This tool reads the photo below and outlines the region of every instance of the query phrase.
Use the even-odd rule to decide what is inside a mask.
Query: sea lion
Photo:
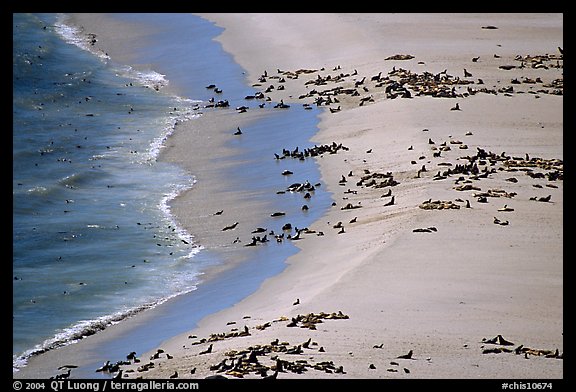
[[[383,205],[385,206],[389,206],[394,205],[395,201],[395,196],[392,196],[391,200],[385,204]]]
[[[401,355],[396,358],[403,359],[412,359],[413,351],[414,350],[410,350],[407,354]]]
[[[506,340],[506,339],[502,338],[504,337],[500,334],[495,337],[491,339],[482,338],[482,342],[486,343],[502,345],[509,346],[514,345],[514,343]]]
[[[200,352],[199,355],[207,354],[212,352],[213,344],[210,344],[208,348],[205,350]]]
[[[236,222],[233,224],[225,227],[221,230],[224,231],[231,230],[236,228],[239,223],[240,222]]]

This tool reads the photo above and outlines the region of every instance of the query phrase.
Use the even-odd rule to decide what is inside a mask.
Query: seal
[[[496,217],[494,217],[493,223],[495,224],[504,225],[508,225],[509,223],[509,221],[501,221]]]
[[[391,200],[385,204],[383,205],[385,206],[389,206],[394,205],[395,201],[395,196],[392,196]]]
[[[281,102],[275,105],[274,108],[288,108],[291,106],[289,105],[284,103],[282,99]]]
[[[225,227],[221,230],[224,231],[231,230],[236,228],[239,223],[240,222],[236,222],[233,224]]]
[[[412,359],[413,351],[414,350],[410,350],[407,354],[398,356],[397,358],[400,359]]]
[[[210,344],[208,348],[205,350],[199,353],[199,355],[207,354],[212,352],[213,344]]]

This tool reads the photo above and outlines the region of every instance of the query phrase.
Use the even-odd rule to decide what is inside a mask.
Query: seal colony
[[[434,74],[426,71],[420,74],[394,65],[383,77],[384,70],[371,77],[359,75],[356,69],[351,72],[342,72],[341,65],[335,65],[328,72],[326,68],[314,69],[301,68],[294,71],[277,69],[276,73],[264,71],[252,86],[266,89],[244,97],[246,101],[263,101],[253,107],[243,106],[242,114],[250,109],[264,109],[268,103],[273,109],[289,109],[290,105],[284,103],[284,99],[275,105],[272,97],[265,94],[275,91],[308,89],[308,93],[297,96],[304,106],[329,106],[331,114],[350,108],[355,104],[353,97],[357,97],[356,105],[360,106],[382,100],[388,100],[400,97],[413,99],[424,96],[436,98],[469,98],[479,93],[497,95],[504,92],[509,97],[515,90],[509,85],[497,89],[475,88],[471,86],[485,84],[482,80],[475,81],[467,79],[473,76],[466,70],[464,80],[445,71]],[[472,180],[478,180],[496,172],[496,168],[487,169],[486,162],[493,166],[496,161],[504,161],[505,165],[530,167],[530,160],[535,164],[542,158],[529,158],[527,163],[521,163],[520,158],[506,156],[505,151],[498,156],[477,146],[478,153],[474,156],[464,156],[459,158],[470,163],[457,163],[455,167],[437,171],[432,180],[443,180],[457,174],[473,174],[467,181],[460,175],[454,183],[465,182],[456,190],[481,189],[471,185]],[[349,151],[349,147],[335,141],[331,143],[302,149],[298,146],[285,148],[281,152],[273,152],[274,159],[278,161],[288,158],[302,160]],[[527,65],[534,69],[561,68],[562,53],[539,55],[516,55],[513,60],[521,63],[511,68],[524,69]],[[356,186],[378,188],[394,187],[399,184],[391,172],[372,172],[368,169],[363,169],[364,175],[356,182]],[[468,145],[450,136],[448,140],[437,144],[429,137],[433,158],[446,158],[442,154],[452,150],[451,145],[461,150],[468,150]],[[563,84],[561,79],[554,79],[548,84],[537,78],[544,88],[536,90],[516,90],[517,95],[522,93],[563,95]],[[284,191],[278,191],[277,194],[306,191],[304,198],[309,200],[315,189],[295,183]],[[267,238],[253,237],[249,240],[236,237],[232,244],[254,246],[268,242]],[[438,202],[419,206],[426,209],[460,208],[449,200],[446,204]],[[563,169],[561,160],[553,159],[551,165],[556,163],[557,167],[552,173],[538,175],[561,177]],[[220,108],[225,111],[229,105],[213,105],[215,99],[211,98],[207,104],[197,105],[196,109]],[[296,229],[294,233],[286,233],[289,239],[301,239],[300,233],[317,233],[305,229]],[[384,60],[413,60],[413,55],[393,55]],[[390,198],[383,206],[393,206],[397,200],[388,188]],[[342,210],[361,208],[360,204],[346,203]],[[344,185],[354,174],[342,175],[339,184]],[[285,237],[276,235],[279,228],[268,233],[280,242]],[[422,178],[426,168],[424,164],[417,172],[416,178]],[[234,225],[225,226],[222,231],[234,230],[238,225],[237,221]],[[286,169],[280,173],[286,176],[294,175],[293,171]],[[280,217],[286,215],[281,212],[272,212],[269,216]],[[453,166],[450,162],[443,160],[437,166]],[[241,135],[242,131],[238,125],[232,135]],[[458,101],[450,110],[461,110]],[[320,89],[320,86],[326,86],[338,83],[336,87]],[[210,83],[206,89],[215,89],[216,84]],[[305,203],[302,207],[303,213],[310,208]],[[346,232],[343,227],[338,227],[340,235]],[[358,190],[348,188],[348,192],[357,194]],[[481,203],[484,195],[475,195]],[[286,231],[287,222],[282,224],[282,231]],[[338,104],[337,111],[329,105]],[[418,155],[418,160],[427,159],[422,155]],[[478,62],[481,57],[475,57],[472,62]],[[468,130],[464,136],[473,136]],[[366,154],[372,153],[372,149],[367,149]],[[371,92],[366,97],[361,94]],[[533,173],[528,168],[525,173]],[[507,172],[514,170],[506,167]],[[297,83],[299,87],[290,86]]]
[[[287,144],[281,151],[269,151],[269,161],[287,184],[271,197],[300,199],[305,208],[293,213],[265,208],[253,213],[270,224],[246,224],[215,199],[209,216],[226,246],[246,253],[292,240],[301,251],[287,261],[287,270],[265,282],[257,292],[222,312],[209,316],[195,328],[140,356],[120,366],[122,378],[532,378],[562,378],[562,255],[563,163],[561,140],[561,106],[563,93],[561,35],[530,53],[516,50],[513,44],[535,42],[509,28],[519,16],[481,20],[479,15],[458,17],[448,26],[437,21],[441,15],[413,16],[428,22],[451,33],[441,37],[442,50],[459,49],[441,58],[426,50],[426,37],[414,37],[414,20],[385,33],[377,29],[396,20],[387,15],[304,15],[287,22],[288,15],[253,15],[249,27],[244,16],[207,15],[227,28],[220,39],[246,69],[254,93],[246,96],[242,111],[204,101],[197,109],[205,114],[228,113],[239,121],[222,131],[226,138],[241,145],[251,129],[240,120],[251,113],[265,110],[290,112],[298,106],[324,108],[313,148]],[[319,192],[331,192],[333,203],[327,214],[308,228],[296,227],[291,214],[307,214]],[[312,158],[321,166],[322,181],[314,184],[288,164]],[[358,46],[366,30],[372,29],[390,38],[379,47],[363,46],[370,55],[347,49]],[[313,47],[318,56],[281,44],[284,37],[300,36],[289,29],[291,25],[308,33],[300,49]],[[248,51],[242,43],[248,31],[258,37],[263,31],[283,52],[255,40]],[[225,89],[212,100],[232,100]],[[218,87],[218,80],[206,80],[204,85]],[[454,43],[453,36],[466,37],[463,44]],[[509,33],[516,38],[501,43]],[[326,38],[339,38],[337,45]]]
[[[265,93],[282,90],[297,91],[304,89],[309,91],[297,97],[304,107],[317,106],[328,106],[331,114],[378,101],[400,98],[419,99],[419,97],[470,99],[477,94],[539,94],[563,95],[563,80],[556,78],[547,83],[537,78],[542,87],[535,92],[531,87],[527,90],[515,89],[511,86],[503,86],[495,89],[473,87],[484,84],[483,80],[471,81],[472,74],[465,69],[464,78],[451,75],[445,70],[435,74],[426,71],[418,73],[393,65],[391,69],[372,76],[360,75],[356,69],[345,73],[339,64],[330,68],[286,70],[276,69],[276,73],[264,71],[252,86],[265,89],[243,98],[248,101],[261,100],[264,104],[257,104],[258,110],[270,105],[275,109],[287,109],[291,107],[283,99],[277,104],[273,104],[273,98]],[[453,148],[468,150],[468,144],[449,135],[446,141],[437,142],[428,137],[432,159],[421,154],[410,162],[415,165],[422,160],[438,165],[439,169],[431,178],[435,181],[444,180],[456,176],[454,189],[458,191],[482,190],[472,182],[492,177],[500,172],[516,172],[520,170],[533,178],[546,178],[550,181],[563,180],[563,162],[559,159],[530,158],[527,152],[524,157],[510,156],[503,152],[496,154],[478,146],[476,155],[454,156]],[[357,176],[351,171],[340,176],[339,185],[344,186],[351,181],[359,188],[387,189],[388,200],[382,206],[393,206],[397,204],[391,189],[399,184],[391,171],[379,172],[364,168],[362,176]],[[273,152],[274,159],[279,162],[288,158],[302,160],[348,152],[350,148],[334,141],[328,144],[316,145],[311,148],[288,146],[280,152]],[[529,68],[543,70],[562,68],[563,53],[538,55],[516,55],[512,60],[521,64],[506,68],[508,70]],[[286,222],[267,233],[281,243],[285,235],[276,235],[276,231],[285,231],[288,239],[301,239],[301,233],[319,234],[314,230],[296,228],[293,235],[290,223]],[[305,192],[304,199],[310,199],[317,188],[307,182],[295,183],[277,194]],[[454,201],[429,201],[418,205],[422,209],[460,209],[461,198]],[[477,192],[472,195],[480,203],[487,203],[487,197],[512,197],[517,195],[500,189],[491,189],[486,192]],[[254,246],[268,242],[267,238],[252,236],[251,241],[236,237],[233,243]],[[429,172],[423,164],[413,179],[424,179]],[[396,54],[384,60],[411,60],[415,56]],[[348,202],[339,209],[346,210],[361,208],[361,200],[355,204]],[[270,217],[285,217],[285,212],[271,212]],[[358,195],[359,190],[349,187],[345,193]],[[280,175],[288,176],[295,175],[293,171],[286,169]],[[225,227],[223,231],[235,229],[239,222]],[[334,226],[340,234],[346,233],[343,226]],[[204,108],[220,107],[225,110],[227,106],[214,106],[209,102]],[[450,110],[462,110],[458,101]],[[469,138],[474,135],[470,130],[461,135]],[[447,161],[448,155],[460,162],[454,163]],[[534,172],[534,168],[545,168],[546,172]],[[310,208],[305,203],[302,207],[303,213]],[[234,135],[242,134],[239,125]],[[481,57],[475,57],[470,61],[477,63]],[[537,84],[536,80],[528,82],[525,78],[524,83]],[[466,200],[466,207],[471,208],[470,201]],[[244,111],[255,108],[244,106]],[[499,225],[507,225],[509,221],[505,223],[498,221]],[[499,56],[500,62],[508,59]],[[339,104],[336,111],[332,105]],[[371,147],[366,154],[374,152]],[[213,83],[206,88],[214,88]],[[540,196],[539,201],[547,200]],[[449,167],[445,171],[440,167]],[[412,145],[407,150],[414,150]],[[323,86],[337,85],[329,88]]]

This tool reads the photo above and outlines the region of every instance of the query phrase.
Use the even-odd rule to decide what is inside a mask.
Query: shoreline
[[[280,143],[287,138],[279,137],[270,146],[253,138],[265,133],[267,127],[279,128],[289,126],[306,129],[313,125],[315,117],[299,109],[299,121],[287,121],[280,109],[265,108],[260,111],[254,110],[240,115],[231,108],[227,110],[204,109],[199,117],[178,124],[172,135],[165,140],[164,148],[160,149],[159,160],[176,164],[188,171],[195,177],[196,184],[170,201],[171,212],[181,226],[191,233],[196,245],[203,247],[202,255],[196,255],[193,260],[201,266],[200,288],[168,300],[160,305],[110,326],[96,336],[85,337],[79,342],[31,357],[27,365],[14,375],[18,377],[47,377],[56,373],[54,365],[62,358],[69,358],[82,365],[76,372],[76,377],[102,377],[92,372],[101,361],[98,357],[121,359],[126,354],[113,345],[115,341],[128,352],[131,342],[143,349],[151,346],[127,335],[127,331],[136,331],[141,337],[151,333],[149,340],[157,344],[159,338],[154,335],[167,337],[169,332],[155,332],[167,318],[173,319],[182,313],[179,323],[190,328],[198,317],[206,312],[215,312],[249,294],[257,288],[258,280],[280,272],[284,267],[283,260],[297,250],[291,244],[277,245],[272,243],[267,251],[265,247],[251,248],[243,246],[249,242],[252,229],[266,222],[272,224],[266,215],[250,213],[252,209],[276,211],[278,203],[287,203],[286,210],[297,226],[320,213],[312,211],[308,214],[300,213],[300,205],[296,205],[294,200],[281,201],[278,196],[271,198],[267,196],[285,186],[274,162],[273,153],[281,150]],[[269,181],[261,181],[260,189],[251,190],[236,181],[259,173],[251,173],[246,147],[241,144],[249,144],[251,149],[262,148],[271,163]],[[99,16],[93,20],[87,15],[81,15],[75,22],[85,32],[100,31],[93,23],[106,25],[106,17]],[[96,50],[105,52],[117,63],[116,55],[122,47],[107,46],[104,35],[102,48],[98,43]],[[311,163],[301,163],[299,176],[308,175],[317,176]],[[201,307],[202,300],[212,302],[206,309],[199,309],[196,315],[185,315],[187,307]],[[220,229],[234,220],[243,222],[237,229],[225,232]],[[327,196],[317,196],[315,203],[320,212],[323,204],[328,204]],[[183,88],[173,81],[164,88],[170,93]],[[231,134],[238,127],[242,127],[247,133],[240,138]],[[121,51],[120,59],[130,59],[126,51]],[[234,271],[243,283],[233,283]],[[128,34],[131,41],[139,41],[138,35]],[[226,212],[219,217],[214,214],[222,207]],[[233,245],[234,237],[241,238],[241,244]],[[194,151],[195,144],[202,145],[202,151]],[[217,151],[216,157],[210,154],[211,150]],[[220,194],[217,199],[212,198],[214,193]],[[236,97],[234,101],[240,101],[242,97]],[[291,141],[303,140],[291,137]],[[278,219],[273,226],[280,224]],[[228,287],[234,287],[233,293]]]
[[[512,354],[482,354],[490,345],[481,341],[500,334],[519,345],[563,352],[562,309],[562,182],[547,190],[543,181],[508,172],[496,159],[497,171],[487,179],[470,181],[483,190],[502,188],[519,196],[491,199],[488,204],[477,203],[471,192],[454,191],[454,177],[437,181],[434,174],[459,161],[460,156],[475,154],[478,148],[512,157],[528,155],[549,160],[562,158],[562,97],[541,93],[538,100],[529,90],[525,93],[468,96],[454,99],[423,97],[389,99],[370,85],[375,100],[359,108],[357,100],[341,98],[341,112],[320,114],[320,131],[311,139],[319,144],[337,141],[350,149],[345,153],[316,158],[324,181],[337,204],[308,228],[326,236],[305,235],[297,254],[288,258],[285,271],[266,280],[258,291],[226,309],[201,319],[197,327],[161,344],[175,359],[159,358],[154,368],[139,372],[137,364],[124,368],[129,377],[166,378],[178,370],[179,377],[203,377],[216,373],[207,369],[229,357],[224,353],[258,344],[264,346],[278,337],[289,342],[289,349],[312,337],[315,341],[304,350],[310,363],[334,362],[335,368],[308,367],[306,372],[276,372],[284,378],[562,378],[562,360],[531,354],[531,362]],[[431,58],[416,52],[415,60],[386,62],[385,57],[403,52],[397,46],[404,34],[410,35],[410,24],[390,37],[384,48],[356,46],[356,39],[386,26],[376,16],[366,16],[365,24],[355,25],[362,15],[305,15],[290,25],[284,15],[203,15],[227,28],[219,39],[254,80],[264,70],[326,69],[309,75],[307,80],[333,72],[358,72],[360,77],[407,66],[415,72],[439,72],[448,65],[452,74],[454,57]],[[481,60],[476,68],[466,51],[457,59],[475,75],[481,74],[487,87],[506,85],[496,66],[514,62],[515,46],[508,46],[500,52],[504,60],[488,60],[498,40],[481,41]],[[345,29],[351,36],[341,44],[360,49],[347,52],[328,39],[307,40],[308,50],[295,64],[287,43],[306,28],[323,16],[327,19],[325,37],[336,37]],[[248,48],[240,44],[248,20],[252,22],[253,33],[275,31],[275,26],[293,26],[277,39],[275,52],[265,40]],[[400,184],[379,188],[354,185],[364,173],[391,173]],[[309,90],[302,80],[288,80],[284,92],[275,91],[270,94],[275,101],[302,102],[295,98]],[[312,328],[284,328],[291,318],[323,312],[330,317]],[[457,208],[434,212],[418,208],[427,199],[450,200]],[[506,219],[497,209],[504,203],[516,207],[508,226],[493,224],[493,215]],[[199,355],[209,344],[198,339],[227,331],[229,335],[214,340],[214,353]],[[474,15],[465,15],[450,29],[435,32],[446,39]],[[437,157],[432,156],[431,140],[453,147]],[[529,199],[533,194],[543,198],[545,192],[552,194],[553,203],[539,203]],[[274,365],[271,354],[258,358],[272,373]],[[411,350],[418,361],[399,361],[397,357]],[[549,234],[545,238],[533,231],[535,221]],[[345,231],[341,236],[333,226],[338,221],[344,222]],[[545,268],[538,263],[544,251],[550,264]],[[454,141],[464,141],[469,150],[461,152]],[[278,353],[287,366],[295,357]],[[397,199],[389,206],[390,196],[382,197],[389,189]],[[461,46],[453,47],[455,54],[470,42],[463,38]],[[251,335],[237,335],[245,323]],[[347,202],[362,208],[342,211]],[[417,233],[412,229],[432,227],[437,230]],[[449,111],[456,101],[460,103],[462,111]],[[545,242],[546,248],[530,241],[533,237]],[[473,36],[480,31],[481,22],[475,21]],[[541,70],[526,70],[529,76],[540,75]],[[520,26],[532,17],[519,15]],[[496,18],[497,27],[509,22]],[[464,208],[466,198],[472,203],[471,209]],[[524,270],[523,278],[516,276],[515,270]],[[516,182],[507,181],[506,175],[516,177]],[[141,354],[145,359],[157,349]],[[528,42],[520,33],[516,39]],[[323,58],[335,61],[325,65]],[[405,17],[418,20],[422,15]],[[345,184],[339,183],[350,172]],[[259,378],[256,373],[242,375]],[[424,163],[427,172],[418,170]],[[363,62],[377,57],[377,62]],[[356,216],[356,223],[346,223]]]

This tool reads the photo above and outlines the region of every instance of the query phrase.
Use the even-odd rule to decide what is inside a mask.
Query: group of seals
[[[510,349],[505,346],[515,346],[513,342],[507,340],[500,334],[495,337],[490,339],[483,338],[481,341],[482,345],[482,354],[488,354],[511,353],[518,355],[524,354],[524,358],[528,359],[529,355],[534,356],[543,356],[546,358],[563,359],[563,353],[561,354],[557,348],[555,350],[535,349],[526,347],[522,344],[518,345],[515,349]],[[486,348],[484,344],[490,344],[505,347],[494,347]]]
[[[491,178],[502,172],[512,171],[517,172],[521,170],[528,176],[535,179],[539,178],[548,179],[547,187],[556,188],[552,183],[563,179],[563,161],[559,159],[544,159],[537,157],[530,157],[528,153],[523,156],[511,156],[503,152],[498,154],[479,147],[475,155],[461,156],[457,159],[468,161],[468,163],[461,163],[454,165],[448,162],[439,162],[438,165],[450,166],[446,171],[437,173],[431,180],[446,180],[454,175],[458,175],[454,182],[454,190],[461,192],[472,191],[480,191],[473,194],[478,203],[488,203],[490,197],[503,197],[511,199],[516,196],[517,192],[508,192],[503,189],[491,189],[483,192],[480,186],[473,183],[473,181],[479,181],[486,178]],[[450,200],[445,201],[429,199],[418,206],[422,209],[428,210],[435,209],[460,209],[459,205]],[[493,216],[493,223],[502,226],[510,226],[510,221],[501,219]],[[530,200],[545,202],[550,202],[552,194],[544,197],[532,196]],[[505,204],[496,212],[505,213],[514,212],[516,209]],[[517,177],[505,178],[507,182],[516,184],[520,181]],[[428,143],[434,151],[437,144],[429,137]],[[446,152],[452,151],[445,142],[440,144]],[[450,139],[450,144],[462,145],[462,142],[455,139]],[[414,178],[423,178],[424,171],[418,169],[418,175]],[[466,199],[466,208],[472,208],[470,201]],[[447,158],[434,153],[432,158]],[[473,136],[472,132],[468,131],[465,136]],[[425,230],[415,228],[414,232],[420,232]],[[545,172],[535,170],[535,169],[547,170]],[[538,184],[534,184],[535,187],[543,187]],[[462,198],[455,201],[463,202]]]
[[[278,355],[295,356],[317,352],[325,352],[324,346],[320,346],[309,337],[306,341],[296,345],[292,345],[277,338],[268,344],[260,344],[252,345],[246,349],[230,350],[225,353],[226,358],[215,364],[209,365],[208,370],[214,373],[205,378],[226,378],[230,376],[237,378],[253,375],[263,379],[272,378],[277,378],[279,374],[289,372],[300,374],[310,370],[321,371],[328,373],[345,373],[342,366],[337,366],[331,361],[325,360],[318,362],[309,362],[309,360],[299,359],[295,361],[288,360],[287,357],[281,359]],[[252,328],[254,332],[265,329],[276,323],[285,322],[287,327],[300,327],[315,330],[315,325],[326,320],[338,320],[349,319],[348,315],[340,311],[331,313],[321,312],[317,313],[299,314],[291,319],[283,316],[274,320]],[[197,354],[208,357],[208,361],[215,355],[213,342],[244,336],[250,336],[249,328],[245,326],[243,331],[211,334],[209,339],[203,338],[191,344],[194,345],[201,345],[209,343],[208,347]],[[154,362],[150,362],[144,367],[140,366],[136,371],[129,369],[125,374],[146,372],[156,367]],[[261,357],[270,358],[273,364],[268,365],[259,361]],[[177,378],[182,376],[181,372],[175,371],[168,377]],[[194,374],[197,368],[193,368],[189,374]],[[299,304],[299,299],[294,304]]]

